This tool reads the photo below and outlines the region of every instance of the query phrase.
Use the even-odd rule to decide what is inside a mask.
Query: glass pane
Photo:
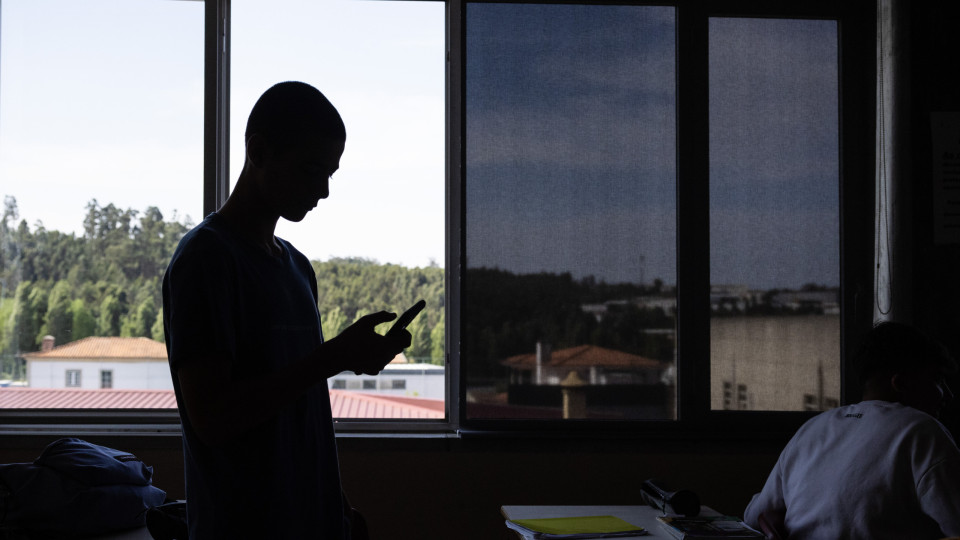
[[[674,369],[676,292],[675,111],[675,36],[673,7],[486,4],[466,5],[466,271],[464,280],[462,367],[467,384],[466,411],[469,418],[663,419],[675,417]]]
[[[445,258],[445,71],[444,4],[440,2],[360,2],[353,0],[232,0],[231,115],[230,179],[235,182],[244,162],[244,133],[247,117],[257,98],[275,82],[298,79],[316,86],[337,107],[346,124],[347,140],[340,167],[330,182],[331,195],[300,223],[279,222],[277,235],[289,240],[312,261],[317,272],[323,333],[329,339],[364,314],[385,309],[400,313],[422,297],[428,305],[408,328],[415,337],[412,345],[376,378],[345,372],[328,381],[335,418],[445,418],[444,262]],[[405,379],[405,385],[391,385],[386,379]]]
[[[0,22],[0,192],[4,197],[0,243],[0,408],[102,408],[121,407],[176,408],[162,334],[160,280],[179,237],[201,214],[203,162],[203,3],[160,0],[3,0]],[[102,390],[101,369],[110,374],[112,389]],[[68,385],[79,389],[68,393],[59,392]]]
[[[821,410],[839,404],[840,380],[838,74],[838,34],[836,21],[715,18],[709,24],[711,304],[711,401],[713,409],[760,410]]]

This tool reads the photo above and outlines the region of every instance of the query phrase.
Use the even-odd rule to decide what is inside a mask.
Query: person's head
[[[945,380],[946,376],[957,371],[957,363],[942,345],[912,326],[894,322],[884,322],[876,325],[865,337],[855,357],[855,364],[865,399],[881,399],[898,402],[938,417],[946,403],[952,399],[953,395]]]
[[[263,196],[268,199],[263,202],[274,204],[279,215],[292,221],[300,221],[317,202],[329,195],[329,178],[338,169],[346,138],[345,126],[338,111],[319,90],[303,82],[289,81],[276,84],[263,93],[254,106],[248,118],[245,134],[246,148],[245,170],[256,171],[256,175],[263,183]]]

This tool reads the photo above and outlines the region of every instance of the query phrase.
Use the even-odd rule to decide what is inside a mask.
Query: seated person
[[[791,539],[932,539],[960,535],[960,451],[944,426],[937,419],[943,407],[953,396],[944,379],[946,374],[956,371],[956,364],[943,347],[908,325],[889,322],[879,324],[867,335],[855,359],[864,401],[821,413],[804,424],[785,447],[761,492],[755,495],[745,510],[744,521],[757,529],[766,525]]]

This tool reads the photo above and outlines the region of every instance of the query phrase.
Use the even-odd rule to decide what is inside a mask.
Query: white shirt
[[[960,535],[960,451],[942,424],[926,413],[897,403],[882,401],[867,401],[824,412],[805,423],[786,446],[761,492],[753,497],[745,512],[745,521],[756,528],[760,512],[786,509],[785,526],[790,539],[932,539]]]

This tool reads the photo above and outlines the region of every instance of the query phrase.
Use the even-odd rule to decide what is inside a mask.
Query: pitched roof
[[[593,345],[581,345],[575,347],[553,351],[544,365],[554,367],[590,367],[594,366],[608,368],[660,368],[664,367],[664,362],[637,355],[609,349]],[[536,365],[536,353],[530,353],[510,357],[503,361],[503,365],[520,369],[534,369]]]
[[[338,390],[330,390],[331,406],[334,418],[363,418],[386,419],[441,419],[445,418],[444,400],[416,398],[371,394]]]
[[[0,409],[177,409],[176,398],[173,390],[72,389],[53,389],[14,387],[0,388]],[[329,390],[334,418],[395,419],[443,419],[445,414],[443,400],[378,395],[336,390]]]
[[[51,389],[18,387],[0,388],[0,409],[124,409],[168,409],[177,407],[174,391],[170,390],[80,389]]]
[[[82,339],[57,346],[48,351],[26,353],[22,356],[30,360],[65,359],[117,359],[140,360],[167,360],[167,356],[165,344],[145,337],[88,337]]]

